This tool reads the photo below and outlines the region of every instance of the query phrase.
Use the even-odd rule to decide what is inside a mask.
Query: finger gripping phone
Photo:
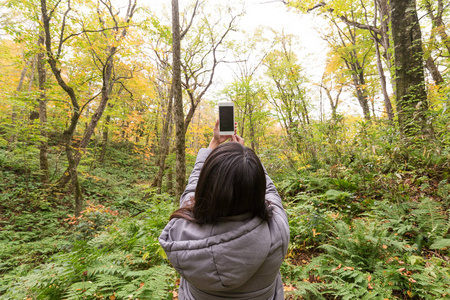
[[[218,103],[219,113],[219,129],[220,135],[232,135],[236,132],[234,132],[235,127],[234,112],[234,103],[232,102],[220,102]]]

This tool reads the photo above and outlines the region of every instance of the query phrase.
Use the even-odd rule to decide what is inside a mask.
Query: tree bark
[[[394,119],[394,115],[391,103],[387,90],[386,78],[384,72],[382,64],[378,41],[376,38],[374,38],[376,54],[378,72],[380,76],[380,81],[383,95],[384,105],[388,119],[391,123],[392,123]]]
[[[356,94],[358,101],[363,111],[363,115],[366,120],[370,120],[370,110],[368,102],[368,99],[365,86],[365,82],[364,71],[358,63],[350,62],[346,60],[347,67],[352,71],[352,76]]]
[[[384,49],[384,56],[386,60],[388,68],[391,69],[392,65],[392,56],[390,50],[389,52],[390,46],[390,42],[389,29],[390,19],[391,19],[389,7],[388,0],[375,0],[375,5],[378,10],[380,14],[380,33],[381,37],[380,42]]]
[[[157,187],[157,193],[161,193],[162,182],[164,174],[165,168],[165,163],[167,156],[169,152],[169,143],[170,139],[169,128],[172,122],[172,117],[173,95],[172,88],[169,96],[168,100],[165,119],[163,124],[163,128],[161,134],[160,145],[160,156],[158,162],[158,167],[159,167],[157,176],[156,176],[152,185]]]
[[[105,120],[105,124],[103,128],[102,139],[102,148],[99,160],[100,162],[100,163],[104,164],[106,153],[107,146],[109,138],[109,131],[110,115],[107,115]]]
[[[176,143],[175,147],[176,153],[176,180],[175,195],[176,199],[179,199],[185,187],[186,172],[185,153],[185,132],[184,119],[183,104],[181,82],[181,39],[180,32],[179,13],[178,0],[172,0],[172,30],[173,64],[173,73],[172,84],[174,107],[174,118],[176,130]]]
[[[430,53],[430,55],[426,60],[426,66],[432,77],[436,85],[439,85],[443,83],[444,81],[444,80],[433,59]]]
[[[33,57],[32,62],[32,66],[29,79],[28,86],[28,93],[31,93],[34,80],[36,65],[36,59],[37,58]]]
[[[173,168],[170,164],[168,168],[167,183],[167,191],[169,194],[173,194]]]
[[[429,106],[425,87],[425,83],[423,63],[423,51],[421,39],[421,31],[417,13],[415,0],[391,0],[391,24],[394,47],[394,58],[396,78],[395,79],[395,87],[397,99],[397,108],[398,120],[401,132],[407,137],[413,137],[422,135],[432,139],[434,135],[428,113]]]
[[[387,91],[387,85],[386,78],[383,67],[382,62],[379,46],[380,42],[385,47],[385,53],[387,61],[387,65],[390,66],[390,54],[387,50],[389,46],[389,37],[388,33],[389,21],[389,13],[388,6],[386,0],[374,0],[375,9],[374,20],[374,25],[377,26],[378,12],[380,13],[380,21],[381,25],[380,28],[380,32],[381,40],[375,33],[371,32],[373,39],[375,48],[377,63],[377,67],[378,73],[380,77],[380,81],[383,97],[384,107],[390,123],[393,124],[394,114],[391,103],[390,98]]]

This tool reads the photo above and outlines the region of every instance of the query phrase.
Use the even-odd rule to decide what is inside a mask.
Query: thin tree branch
[[[61,26],[60,41],[58,46],[58,50],[56,55],[56,59],[60,59],[59,58],[61,54],[63,42],[64,33],[66,24],[66,20],[67,16],[71,9],[70,2],[70,0],[68,0],[68,7],[63,16],[62,24]]]
[[[180,40],[182,40],[190,28],[193,22],[193,20],[196,14],[197,9],[199,5],[199,0],[197,0],[195,4],[193,12],[189,23],[186,29],[183,30],[180,34]]]
[[[82,107],[80,111],[80,114],[81,116],[82,112],[86,106],[96,98],[103,92],[101,91],[99,92],[87,101]]]

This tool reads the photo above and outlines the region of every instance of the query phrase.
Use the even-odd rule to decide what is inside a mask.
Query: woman
[[[159,240],[170,261],[181,276],[179,295],[179,300],[250,299],[284,299],[282,282],[279,270],[287,251],[289,240],[289,227],[287,217],[275,187],[255,153],[244,145],[244,140],[236,134],[232,136],[219,136],[218,120],[214,128],[213,138],[208,149],[201,149],[198,154],[195,165],[185,190],[181,197],[180,209],[173,213]],[[220,145],[227,140],[231,142]]]

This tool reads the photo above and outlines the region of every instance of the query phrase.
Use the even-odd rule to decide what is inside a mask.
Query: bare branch
[[[84,110],[86,106],[100,95],[102,91],[99,92],[87,101],[82,107],[80,111],[80,115],[81,115],[83,110]]]
[[[348,20],[349,19],[345,16],[339,16],[340,19],[346,24],[350,26],[356,27],[356,28],[368,30],[380,35],[381,35],[381,30],[378,28],[371,25],[362,24],[357,22]]]
[[[49,19],[51,19],[54,12],[58,6],[61,2],[63,0],[58,0],[58,1],[50,12],[49,15]]]
[[[180,40],[182,40],[190,28],[193,22],[193,20],[196,14],[197,9],[199,5],[199,0],[197,0],[195,4],[193,12],[189,23],[186,29],[181,32],[180,35]]]
[[[66,18],[71,9],[70,2],[70,0],[68,0],[68,7],[65,13],[64,12],[61,28],[60,41],[58,46],[58,50],[56,55],[56,59],[58,59],[60,56],[62,49],[63,40],[65,27],[66,25]]]
[[[310,8],[306,11],[309,12],[321,7],[325,6],[326,4],[326,3],[322,1],[323,2],[321,2],[317,4],[311,8]]]
[[[73,37],[78,36],[82,34],[89,33],[96,33],[103,32],[111,30],[115,30],[114,26],[109,28],[104,28],[96,30],[92,30],[88,29],[83,30],[77,33],[70,34],[70,35],[63,39],[63,43],[64,42]],[[118,27],[121,28],[127,29],[129,26],[129,25],[125,25],[125,26]]]
[[[118,16],[118,12],[116,13],[113,12],[112,4],[109,0],[107,4],[107,2],[103,0],[100,0],[101,3],[106,7],[110,14],[115,24],[114,29],[117,30],[118,28],[118,24],[116,18],[117,14]]]
[[[45,46],[48,59],[48,63],[49,63],[53,73],[58,83],[65,91],[69,96],[75,112],[72,118],[77,118],[79,114],[79,107],[76,95],[72,87],[69,86],[64,80],[61,75],[61,70],[57,66],[57,61],[54,56],[51,49],[51,45],[50,22],[50,18],[47,11],[47,4],[46,0],[41,0],[41,10],[43,22],[43,26],[45,33]],[[72,128],[68,129],[71,130]]]
[[[127,17],[126,22],[126,24],[128,24],[130,23],[136,9],[137,4],[137,0],[134,0],[134,3],[132,4],[131,0],[129,0],[129,5],[128,5],[126,17]],[[124,28],[121,35],[121,38],[123,38],[125,37],[127,32],[126,29],[127,28]]]
[[[119,81],[118,83],[120,84],[122,88],[126,90],[130,95],[130,98],[133,99],[133,93],[129,90],[127,88],[123,83],[124,82]]]

